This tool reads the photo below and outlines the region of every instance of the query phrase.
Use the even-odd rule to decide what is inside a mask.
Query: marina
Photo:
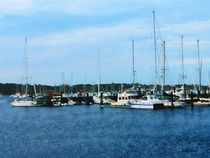
[[[73,0],[55,0],[51,1],[35,0],[11,0],[0,2],[0,158],[120,158],[210,158],[210,34],[210,0],[199,1],[193,0],[188,1],[178,0],[174,1],[150,0],[134,1],[122,0]]]
[[[122,92],[104,92],[98,93],[96,92],[88,92],[84,93],[80,91],[80,92],[72,94],[64,94],[61,92],[51,92],[43,94],[32,94],[28,96],[27,102],[24,97],[22,97],[11,95],[14,101],[10,102],[12,106],[54,106],[77,105],[86,105],[99,104],[103,107],[135,108],[140,109],[147,109],[156,109],[179,108],[184,108],[187,106],[191,107],[198,106],[203,107],[201,106],[210,107],[209,93],[201,93],[198,95],[192,93],[186,93],[186,100],[183,95],[176,95],[176,93],[170,90],[170,94],[164,92],[163,94],[151,95],[153,92],[152,90],[148,91],[139,88],[139,90],[133,90],[132,88],[126,90]],[[17,103],[14,105],[12,104]],[[101,95],[95,95],[99,94]]]

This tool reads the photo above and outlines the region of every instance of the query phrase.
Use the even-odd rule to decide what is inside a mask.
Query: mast
[[[98,96],[100,96],[100,79],[101,81],[100,76],[100,56],[99,47],[98,49]]]
[[[28,63],[27,50],[27,37],[25,37],[25,59],[26,69],[26,73],[25,71],[26,75],[25,73],[26,77],[26,90],[25,91],[26,99],[27,101],[28,89]]]
[[[135,67],[134,62],[134,40],[132,40],[132,53],[133,65],[132,64],[133,68],[133,88],[135,84],[135,70],[134,65]]]
[[[155,12],[153,9],[153,21],[154,35],[154,46],[155,60],[155,80],[154,91],[156,94],[157,88],[157,60],[156,57],[157,59],[156,50],[157,50],[156,45],[156,35],[155,20]]]
[[[70,82],[71,86],[71,93],[73,93],[73,77],[74,73],[75,72],[71,71],[71,84]]]
[[[164,91],[165,85],[165,69],[166,71],[165,66],[165,41],[163,41],[163,69],[162,67],[163,77],[162,75],[163,79],[162,91]]]
[[[182,58],[182,82],[184,87],[185,81],[184,78],[185,80],[184,71],[184,57],[183,44],[183,36],[181,36],[181,44]]]
[[[66,83],[65,80],[65,76],[63,72],[61,73],[62,79],[62,85],[63,83],[62,87],[62,91],[61,89],[62,93],[64,93],[65,95],[66,91],[66,85],[65,87]]]
[[[200,92],[201,88],[201,65],[200,54],[199,41],[198,39],[197,41],[198,55],[198,69],[199,83],[199,89],[198,89]]]

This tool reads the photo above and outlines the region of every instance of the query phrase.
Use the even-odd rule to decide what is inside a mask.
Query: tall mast
[[[70,82],[71,86],[71,93],[73,93],[73,76],[74,74],[73,73],[75,72],[71,71],[71,84]]]
[[[65,76],[63,72],[61,73],[62,79],[62,85],[63,83],[62,87],[62,91],[65,95],[66,91],[66,85]]]
[[[162,67],[163,75],[163,80],[162,91],[164,91],[165,85],[165,69],[166,71],[165,66],[165,41],[163,41],[163,69]]]
[[[26,69],[26,73],[25,71],[26,75],[25,73],[26,77],[26,90],[25,91],[26,99],[27,101],[28,89],[28,63],[27,50],[27,37],[25,37],[25,59]]]
[[[132,40],[132,52],[133,66],[133,87],[135,84],[135,70],[134,65],[135,67],[134,62],[134,40]]]
[[[201,67],[200,54],[199,41],[198,39],[197,41],[198,55],[198,69],[199,83],[199,92],[201,89]]]
[[[100,79],[101,81],[100,76],[100,56],[99,47],[98,49],[98,97],[100,94]]]
[[[184,79],[185,79],[184,72],[184,57],[183,44],[183,36],[181,36],[181,43],[182,57],[182,82],[184,87],[185,82]]]
[[[156,57],[157,59],[156,50],[157,50],[156,45],[156,33],[155,22],[156,24],[155,19],[155,12],[153,9],[153,20],[154,34],[154,46],[155,60],[155,79],[154,92],[156,92],[157,88],[157,60]]]

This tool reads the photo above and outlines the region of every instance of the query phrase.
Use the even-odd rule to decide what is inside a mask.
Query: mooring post
[[[87,103],[85,104],[90,105],[89,100],[89,93],[87,93]]]
[[[141,98],[141,89],[139,85],[138,90],[138,98]]]
[[[100,105],[103,105],[103,93],[101,91],[100,96]]]
[[[173,87],[173,91],[175,94],[176,90],[176,87],[174,85]]]
[[[200,96],[200,90],[198,88],[197,95],[197,100],[199,100]]]
[[[204,86],[204,96],[206,97],[207,88],[208,87]]]
[[[194,108],[193,99],[193,94],[191,90],[191,108]]]
[[[186,103],[186,84],[184,84],[184,100]]]
[[[173,91],[171,91],[171,108],[174,109],[173,98]]]

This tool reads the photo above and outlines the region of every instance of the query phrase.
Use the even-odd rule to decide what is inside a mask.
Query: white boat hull
[[[181,107],[179,108],[183,108],[187,105],[183,102],[181,102],[175,101],[174,103],[173,101],[173,106],[178,108]],[[164,106],[168,107],[171,107],[171,102],[167,100],[165,100],[164,102],[163,100]]]
[[[101,99],[99,99],[101,98],[97,96],[93,96],[93,100],[95,104],[100,104]],[[112,101],[109,99],[103,98],[103,104],[111,104]]]
[[[154,106],[151,104],[131,104],[131,108],[138,109],[154,109]]]
[[[123,106],[130,105],[128,101],[119,101],[117,102],[112,102],[111,105],[116,106]]]
[[[36,106],[36,103],[33,101],[26,100],[22,100],[18,101],[16,100],[11,103],[13,107],[14,106],[23,107],[27,107]]]
[[[160,100],[153,96],[149,95],[146,96],[141,99],[138,99],[130,101],[129,103],[131,106],[131,108],[140,109],[161,109],[163,108],[163,104]]]

